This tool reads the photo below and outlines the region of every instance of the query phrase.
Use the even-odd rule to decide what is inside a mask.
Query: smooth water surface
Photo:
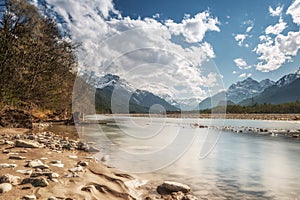
[[[79,126],[78,130],[82,136],[98,143],[104,148],[104,152],[110,155],[110,164],[125,170],[131,167],[131,173],[135,171],[144,171],[138,167],[143,167],[147,170],[159,168],[159,164],[175,154],[177,149],[182,150],[180,145],[189,143],[183,139],[172,146],[168,152],[164,154],[155,153],[169,146],[177,137],[184,136],[193,142],[189,149],[176,161],[169,162],[161,169],[139,174],[139,176],[160,182],[164,180],[172,180],[185,183],[192,186],[195,195],[201,199],[300,199],[300,140],[282,137],[273,137],[268,135],[242,134],[197,128],[191,124],[198,123],[222,124],[236,126],[246,126],[266,128],[300,129],[300,122],[289,122],[246,120],[217,120],[213,122],[209,120],[189,119],[171,119],[159,118],[155,119],[139,118],[129,122],[130,118],[126,118],[114,123],[103,124],[98,127]],[[215,139],[219,139],[213,149],[204,157],[200,158],[205,145],[213,146]],[[141,160],[141,158],[144,153],[145,159]],[[151,154],[155,157],[150,158]]]

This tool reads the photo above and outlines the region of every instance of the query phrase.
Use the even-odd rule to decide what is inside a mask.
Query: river
[[[97,125],[85,125],[77,126],[77,130],[82,138],[95,142],[102,150],[98,156],[110,155],[108,164],[131,173],[136,173],[141,177],[159,182],[166,180],[171,180],[185,183],[191,186],[195,195],[200,199],[300,199],[300,139],[253,134],[240,134],[212,129],[195,127],[194,124],[244,126],[263,128],[300,129],[300,122],[246,120],[222,120],[188,119],[154,118],[142,118],[116,117],[115,119],[101,118],[107,124]]]

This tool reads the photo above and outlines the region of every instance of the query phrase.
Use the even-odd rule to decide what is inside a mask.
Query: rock
[[[73,159],[77,159],[79,157],[75,155],[70,155],[69,158]]]
[[[173,192],[180,192],[187,193],[192,189],[189,186],[181,183],[170,181],[165,181],[162,185],[158,186],[157,191],[158,193],[162,195],[165,194],[171,194]]]
[[[0,193],[4,193],[10,191],[12,189],[12,185],[9,183],[4,183],[0,184]]]
[[[59,176],[59,174],[55,173],[51,173],[50,177],[51,179],[56,178],[60,177]]]
[[[32,170],[16,170],[16,172],[26,175],[31,175],[32,174]]]
[[[59,199],[53,196],[50,197],[46,200],[57,200]]]
[[[0,177],[0,183],[9,183],[15,185],[17,185],[19,182],[20,178],[21,177],[8,174],[6,174],[1,176]]]
[[[12,141],[9,141],[7,140],[6,139],[5,144],[11,145],[15,145],[16,144]]]
[[[26,159],[26,157],[20,156],[15,156],[11,155],[10,157],[9,155],[9,159],[18,160],[22,160]]]
[[[14,164],[0,163],[0,169],[3,168],[13,168],[18,167],[16,166],[18,165]]]
[[[17,150],[14,152],[19,153],[27,153],[29,151],[25,150]]]
[[[90,152],[100,152],[100,149],[97,148],[93,146],[90,146],[88,150]]]
[[[32,177],[46,176],[50,178],[52,173],[53,172],[47,171],[36,171],[32,173],[31,176]]]
[[[28,163],[28,166],[34,168],[44,169],[48,169],[49,167],[49,166],[42,163],[43,162],[37,159],[35,160],[33,160]]]
[[[16,143],[16,147],[29,148],[39,148],[40,144],[39,146],[39,143],[32,141],[21,140],[17,140]]]
[[[180,192],[173,192],[171,195],[172,199],[178,199],[183,200],[181,199],[185,198],[185,196],[183,192],[179,191]]]
[[[6,154],[10,153],[10,150],[5,149],[2,151],[5,155]]]
[[[77,164],[77,165],[82,166],[88,166],[89,163],[85,161],[79,161]]]
[[[35,187],[45,187],[49,185],[49,182],[45,179],[47,178],[41,177],[43,178],[26,178],[22,180],[21,184],[26,184],[30,183]]]
[[[70,172],[82,172],[83,171],[83,167],[82,166],[79,166],[69,169]]]
[[[27,195],[22,198],[25,200],[36,200],[37,199],[35,195]]]
[[[64,164],[60,163],[56,164],[50,164],[53,166],[61,168],[64,168]]]
[[[109,161],[110,157],[109,159],[109,155],[106,155],[102,157],[101,160],[102,162],[106,162]]]

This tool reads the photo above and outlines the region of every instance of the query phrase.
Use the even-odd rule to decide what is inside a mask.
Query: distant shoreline
[[[159,114],[151,114],[151,118],[152,117],[158,117],[179,118],[201,118],[205,119],[206,118],[211,119],[209,118],[218,119],[231,119],[252,120],[269,120],[290,121],[300,121],[300,114],[214,114],[184,113],[173,113],[171,114],[165,114],[167,115]],[[116,115],[124,116],[137,117],[149,117],[150,115],[148,114],[140,113],[133,113],[131,114],[113,114]],[[105,115],[113,115],[111,114],[102,114]]]

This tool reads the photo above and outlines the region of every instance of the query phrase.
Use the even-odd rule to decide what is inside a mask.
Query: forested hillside
[[[61,36],[54,20],[48,18],[35,7],[26,0],[6,0],[5,9],[1,12],[0,19],[0,104],[2,109],[6,105],[17,107],[26,107],[29,109],[33,106],[43,109],[55,110],[57,112],[70,112],[71,106],[71,98],[72,88],[75,77],[74,69],[76,69],[77,62],[74,53],[74,45]]]

